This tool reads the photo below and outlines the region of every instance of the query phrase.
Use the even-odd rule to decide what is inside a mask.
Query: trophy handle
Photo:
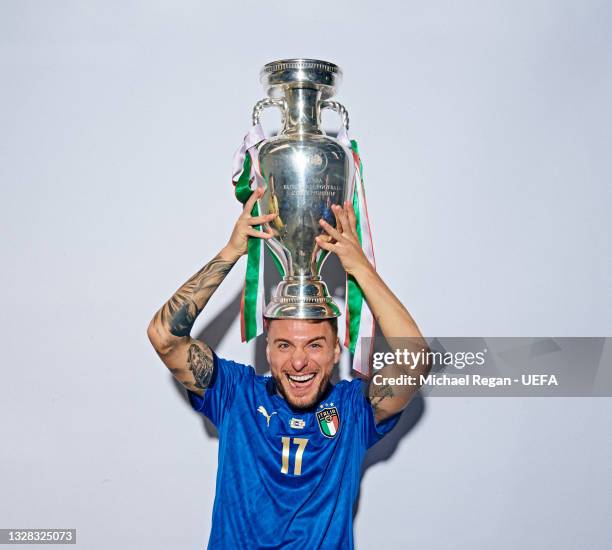
[[[252,121],[253,125],[258,124],[261,116],[264,109],[270,107],[275,107],[280,108],[284,124],[285,115],[287,106],[285,99],[275,99],[267,98],[261,100],[256,103],[253,109],[252,116]]]
[[[319,103],[321,110],[326,109],[330,109],[338,113],[342,119],[342,123],[346,131],[350,130],[349,129],[349,116],[347,111],[345,107],[341,104],[339,102],[327,100],[324,100]]]

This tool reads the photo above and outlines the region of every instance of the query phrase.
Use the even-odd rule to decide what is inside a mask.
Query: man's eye
[[[317,343],[312,343],[311,346],[313,347],[320,348],[322,347],[321,344]]]
[[[287,349],[289,347],[287,343],[281,343],[278,345],[279,349]]]

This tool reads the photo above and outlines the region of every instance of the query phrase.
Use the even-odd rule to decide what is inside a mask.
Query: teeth
[[[292,381],[297,382],[305,382],[311,380],[315,375],[313,372],[312,374],[295,376],[297,375],[289,375],[289,377]]]

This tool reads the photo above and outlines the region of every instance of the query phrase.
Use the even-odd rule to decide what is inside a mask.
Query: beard
[[[282,373],[278,376],[273,376],[276,383],[277,390],[292,408],[299,411],[311,409],[319,403],[328,390],[331,373],[324,374],[321,379],[315,391],[309,395],[300,397],[297,397],[291,394],[291,388],[286,388],[284,385],[288,383],[284,373]]]

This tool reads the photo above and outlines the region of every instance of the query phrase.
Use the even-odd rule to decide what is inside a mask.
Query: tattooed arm
[[[356,271],[355,278],[363,291],[369,306],[393,355],[392,362],[379,369],[374,369],[368,387],[369,397],[377,423],[396,414],[406,407],[418,389],[421,375],[427,375],[430,368],[426,361],[420,360],[413,367],[405,361],[404,352],[413,353],[412,357],[425,358],[428,347],[415,322],[406,308],[390,289],[375,270],[370,266]],[[391,379],[396,379],[404,376],[413,378],[411,384],[388,384]],[[399,360],[396,351],[400,353]]]
[[[262,192],[257,189],[246,203],[243,211],[236,223],[229,241],[220,253],[182,285],[166,303],[156,313],[149,325],[147,333],[154,348],[164,363],[179,382],[189,390],[202,396],[212,377],[213,371],[213,361],[212,352],[207,344],[190,336],[191,330],[196,319],[238,259],[247,251],[248,237],[271,238],[271,233],[256,230],[253,226],[271,221],[276,214],[254,217],[250,215],[255,202]]]
[[[385,283],[363,253],[356,230],[356,217],[352,205],[348,202],[342,207],[336,205],[332,206],[336,219],[336,229],[322,219],[320,223],[327,235],[317,239],[319,247],[336,253],[346,272],[353,276],[363,291],[368,304],[388,344],[393,351],[406,349],[415,354],[422,350],[426,352],[428,347],[410,313]],[[405,408],[418,388],[418,385],[392,385],[384,383],[405,374],[418,377],[429,372],[429,365],[423,362],[418,363],[415,368],[396,362],[375,371],[368,388],[370,402],[373,408],[377,423],[396,414]]]
[[[191,330],[196,318],[237,260],[228,250],[224,249],[185,283],[176,292],[157,312],[149,325],[148,334],[151,343],[162,360],[178,381],[188,389],[202,396],[212,376],[213,364],[211,349],[203,342],[190,337]]]

